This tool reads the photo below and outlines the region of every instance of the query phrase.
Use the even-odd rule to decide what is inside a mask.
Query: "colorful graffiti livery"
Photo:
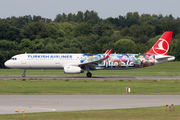
[[[155,64],[155,55],[136,54],[111,54],[107,60],[103,61],[103,63],[97,65],[99,66],[95,67],[100,69],[106,68],[135,68],[133,67],[137,68],[151,66]],[[80,63],[83,63],[95,61],[101,59],[105,57],[105,54],[83,54],[80,58]]]

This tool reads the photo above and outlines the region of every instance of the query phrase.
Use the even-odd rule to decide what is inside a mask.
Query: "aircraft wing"
[[[95,61],[87,62],[79,64],[78,65],[78,66],[83,67],[87,67],[92,68],[103,62],[104,60],[108,59],[108,58],[110,55],[113,49],[109,50],[111,51],[108,50],[104,53],[107,54],[106,57],[103,58]]]

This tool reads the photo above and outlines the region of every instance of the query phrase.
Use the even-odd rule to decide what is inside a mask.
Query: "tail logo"
[[[167,53],[169,49],[169,43],[164,39],[159,39],[159,41],[153,46],[153,50],[156,54],[163,55]]]

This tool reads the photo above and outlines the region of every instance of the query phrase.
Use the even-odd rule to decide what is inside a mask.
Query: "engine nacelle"
[[[64,69],[64,73],[69,74],[76,74],[83,73],[85,71],[79,67],[75,66],[65,66]]]

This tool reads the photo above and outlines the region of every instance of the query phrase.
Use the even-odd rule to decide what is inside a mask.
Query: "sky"
[[[13,16],[17,17],[21,16],[30,15],[34,15],[38,16],[38,15],[42,17],[47,18],[54,20],[56,16],[56,15],[66,13],[64,14],[68,14],[70,13],[75,14],[79,11],[85,12],[86,10],[93,11],[97,12],[99,17],[105,19],[109,17],[117,18],[119,15],[124,16],[129,12],[137,12],[140,14],[138,15],[145,14],[154,14],[158,15],[161,14],[164,16],[172,14],[174,18],[180,17],[180,0],[0,0],[0,19],[5,18]]]

